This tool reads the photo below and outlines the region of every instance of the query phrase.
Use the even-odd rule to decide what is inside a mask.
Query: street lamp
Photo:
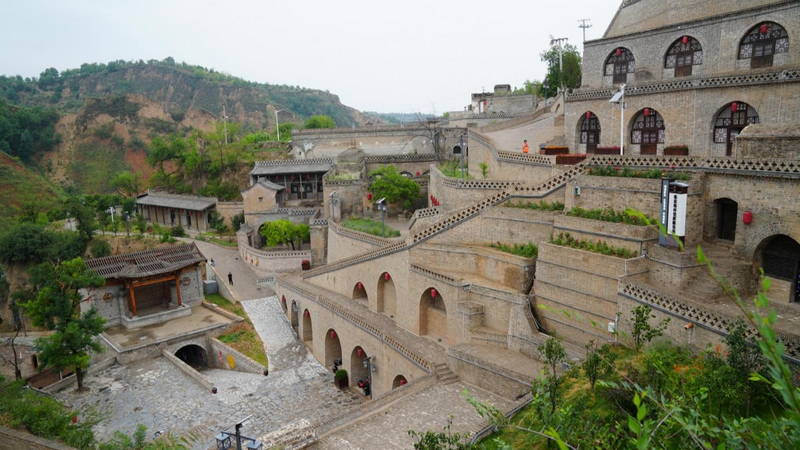
[[[363,362],[363,366],[366,370],[367,368],[368,384],[369,394],[371,400],[373,398],[372,379],[372,372],[376,371],[376,367],[372,364],[371,360],[375,357],[374,356],[368,356]]]
[[[129,212],[125,212],[124,217],[127,235],[129,238],[130,234],[130,214]]]
[[[545,83],[546,84],[543,84],[544,97],[545,103],[544,107],[546,108],[547,106],[547,102],[548,98],[547,93],[548,93],[549,85]]]
[[[280,136],[278,118],[278,113],[281,112],[286,111],[284,110],[275,109],[276,129],[277,140],[280,141]]]
[[[387,210],[387,207],[385,199],[386,198],[382,198],[376,202],[376,208],[381,211],[382,225],[382,237],[385,238],[385,214]]]
[[[464,163],[465,143],[463,138],[464,134],[462,133],[459,140],[458,144],[460,149],[461,163],[461,169],[462,179],[466,178],[465,177],[464,170]]]
[[[611,103],[619,103],[620,105],[620,155],[624,155],[624,122],[625,100],[625,83],[620,86],[620,91],[615,94],[609,101]]]
[[[116,210],[113,206],[110,206],[108,210],[106,211],[110,214],[112,223],[114,223],[114,217]]]
[[[216,442],[216,448],[219,450],[227,450],[232,448],[232,439],[235,439],[236,446],[236,450],[263,450],[263,446],[262,442],[256,439],[241,435],[240,430],[242,427],[252,416],[252,414],[236,424],[235,427],[235,433],[231,433],[224,430],[219,433],[215,436]],[[246,447],[243,449],[242,444],[242,440],[247,441]]]

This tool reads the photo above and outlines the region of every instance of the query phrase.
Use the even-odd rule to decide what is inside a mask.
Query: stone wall
[[[312,260],[311,251],[306,250],[302,251],[276,251],[268,252],[256,249],[249,246],[241,240],[239,242],[239,252],[243,259],[257,275],[263,276],[277,272],[300,269],[302,265],[302,260]]]
[[[796,123],[790,124],[757,124],[748,126],[737,138],[736,145],[739,155],[746,158],[764,158],[791,159],[796,160],[800,159],[800,132],[797,128]]]
[[[351,230],[333,223],[329,223],[327,255],[329,263],[374,250],[381,247],[392,243],[393,241],[353,230]]]
[[[591,241],[602,240],[610,245],[627,249],[640,256],[643,250],[648,250],[658,242],[659,232],[654,227],[629,225],[581,218],[564,215],[555,215],[553,233],[568,233],[576,239]]]
[[[522,375],[514,372],[512,368],[492,365],[456,348],[450,348],[448,352],[448,364],[454,372],[456,372],[463,381],[507,398],[514,398],[521,394],[529,393],[531,388],[531,381]]]
[[[219,200],[216,204],[216,210],[224,220],[226,225],[233,229],[233,225],[232,220],[233,216],[244,212],[244,202],[219,202]]]
[[[369,155],[425,154],[434,152],[426,129],[415,124],[407,126],[372,127],[353,129],[302,130],[293,133],[293,153],[297,159],[323,158],[334,158],[350,149],[358,149]]]
[[[181,360],[173,354],[165,349],[166,350],[162,350],[162,356],[190,378],[196,382],[210,393],[213,387],[213,383],[205,376]]]
[[[267,368],[247,356],[225,344],[215,338],[208,338],[208,346],[211,351],[210,358],[213,362],[213,365],[219,368],[262,375]],[[228,357],[232,357],[234,361],[234,367],[230,366]]]
[[[0,450],[75,450],[74,448],[58,442],[48,440],[35,436],[23,431],[15,430],[0,426]]]

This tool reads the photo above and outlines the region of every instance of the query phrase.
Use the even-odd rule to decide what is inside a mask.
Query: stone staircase
[[[435,371],[440,382],[444,385],[449,385],[455,383],[459,381],[459,377],[450,370],[446,363],[440,363],[435,365]]]
[[[702,243],[701,247],[705,255],[712,263],[714,268],[718,275],[724,278],[729,282],[742,294],[752,292],[753,286],[752,265],[735,254],[729,248],[709,243]],[[691,299],[702,303],[710,301],[725,294],[722,286],[712,277],[707,268],[703,269],[692,275],[682,290],[682,294]],[[686,250],[696,252],[695,248]]]
[[[286,450],[292,450],[305,448],[308,444],[314,440],[315,436],[314,430],[310,423],[307,419],[300,419],[289,423],[278,429],[269,433],[261,438],[265,448],[269,449],[276,448],[280,448]]]

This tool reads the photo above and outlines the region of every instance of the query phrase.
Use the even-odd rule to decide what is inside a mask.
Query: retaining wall
[[[64,444],[52,441],[32,435],[26,432],[15,430],[0,426],[0,450],[76,450]]]

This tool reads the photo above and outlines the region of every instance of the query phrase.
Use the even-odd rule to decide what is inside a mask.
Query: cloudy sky
[[[0,30],[0,74],[36,76],[48,67],[74,68],[85,62],[107,62],[113,60],[162,59],[170,55],[176,60],[208,67],[253,81],[323,89],[339,95],[342,102],[357,109],[384,112],[440,112],[462,109],[469,101],[469,94],[503,83],[519,86],[527,79],[544,77],[545,67],[538,55],[549,46],[549,36],[566,37],[581,50],[582,34],[578,19],[591,19],[586,39],[602,37],[621,0],[508,1],[504,0],[353,1],[269,0],[256,1],[84,0],[24,0],[4,4],[4,23]]]

